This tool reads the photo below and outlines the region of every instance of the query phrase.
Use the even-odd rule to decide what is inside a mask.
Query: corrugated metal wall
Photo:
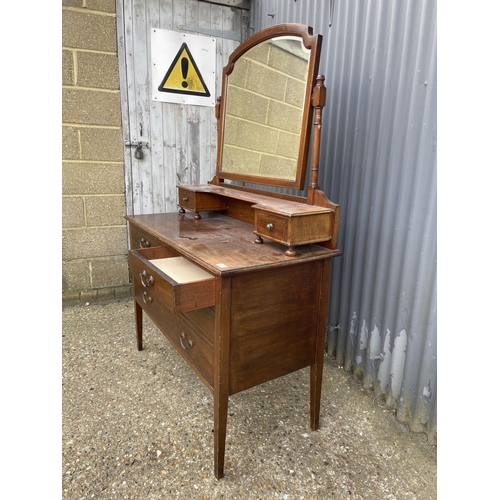
[[[436,442],[437,415],[436,208],[436,0],[255,0],[250,5],[250,34],[265,27],[286,22],[305,23],[324,36],[320,70],[326,77],[327,105],[324,111],[320,175],[320,185],[331,200],[342,205],[339,244],[344,256],[334,260],[329,315],[328,345],[330,354],[373,389],[386,404],[395,409],[400,420],[408,422],[413,430],[427,433],[430,442]]]

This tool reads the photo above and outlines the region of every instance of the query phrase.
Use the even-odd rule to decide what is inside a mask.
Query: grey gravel
[[[64,305],[62,313],[63,414],[62,419],[62,498],[67,500],[88,499],[325,499],[435,499],[437,495],[437,452],[424,435],[412,433],[368,391],[329,356],[325,359],[320,428],[316,433],[309,428],[309,371],[305,369],[230,397],[226,448],[225,477],[218,482],[213,475],[213,396],[148,318],[144,320],[144,351],[136,350],[133,305],[132,299],[104,303]]]

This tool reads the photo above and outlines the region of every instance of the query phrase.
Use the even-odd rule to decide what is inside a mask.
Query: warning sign
[[[207,37],[153,28],[151,32],[152,78],[152,92],[153,100],[168,102],[191,104],[206,106],[215,106],[215,39]]]
[[[158,88],[159,92],[170,92],[191,95],[196,95],[209,97],[210,93],[196,64],[189,49],[188,45],[184,42]]]

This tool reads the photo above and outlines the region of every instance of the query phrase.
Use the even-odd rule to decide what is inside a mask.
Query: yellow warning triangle
[[[210,93],[196,64],[186,43],[183,43],[161,83],[158,88],[159,91],[164,92],[202,96],[210,97]]]

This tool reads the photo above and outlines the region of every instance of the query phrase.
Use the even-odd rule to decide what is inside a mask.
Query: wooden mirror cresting
[[[340,207],[329,200],[319,188],[318,181],[322,112],[326,99],[325,78],[318,74],[321,40],[309,27],[297,24],[283,24],[262,30],[244,41],[231,55],[223,71],[222,92],[216,108],[218,123],[218,150],[215,176],[208,184],[178,186],[179,213],[127,215],[130,241],[129,257],[135,308],[138,350],[143,349],[142,316],[144,310],[214,395],[214,473],[217,478],[223,477],[228,400],[231,395],[300,369],[310,367],[310,427],[318,429],[331,259],[342,254],[337,248]],[[270,187],[303,190],[311,141],[312,145],[310,182],[306,197],[268,191]],[[247,182],[264,188],[246,187]]]

